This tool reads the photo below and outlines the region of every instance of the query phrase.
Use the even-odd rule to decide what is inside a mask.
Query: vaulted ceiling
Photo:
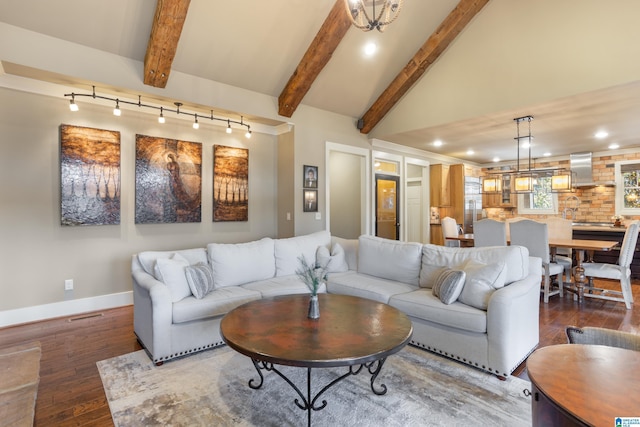
[[[638,146],[639,129],[635,119],[640,113],[640,85],[637,81],[623,85],[601,83],[602,90],[571,94],[563,98],[549,99],[512,108],[496,107],[490,113],[459,115],[465,119],[449,122],[430,118],[422,125],[414,123],[377,130],[376,126],[423,80],[430,80],[429,69],[447,56],[450,45],[465,37],[465,29],[474,21],[512,12],[495,10],[521,8],[526,4],[518,0],[405,0],[400,16],[384,33],[360,31],[350,26],[342,0],[192,0],[111,0],[107,2],[92,0],[62,0],[54,2],[35,0],[0,0],[0,22],[143,62],[140,79],[152,87],[171,85],[171,70],[272,96],[278,100],[278,112],[283,118],[294,117],[300,103],[354,118],[354,125],[359,118],[362,132],[392,142],[486,164],[495,154],[504,159],[513,158],[514,151],[507,141],[512,140],[515,130],[512,118],[522,113],[536,115],[534,131],[542,150],[545,144],[553,148],[554,156],[587,150],[602,151],[602,145],[584,136],[598,123],[615,130],[617,140],[625,147]],[[563,14],[578,22],[583,18],[590,31],[599,30],[592,20],[598,13],[595,0],[589,0]],[[365,56],[362,49],[367,42],[375,43],[379,51],[372,57]],[[632,0],[620,0],[618,8],[636,8]],[[559,0],[561,8],[574,7],[576,0]],[[440,149],[430,145],[436,138],[446,142]],[[513,15],[514,28],[527,17]],[[471,145],[483,147],[474,154],[466,154]],[[537,28],[532,33],[543,39],[545,28]],[[514,52],[514,67],[522,58],[521,52]],[[491,52],[484,52],[486,61],[492,61]],[[541,19],[554,18],[552,10]],[[616,10],[616,16],[625,15],[625,10]],[[460,100],[459,109],[467,108]],[[475,69],[461,71],[472,74]]]

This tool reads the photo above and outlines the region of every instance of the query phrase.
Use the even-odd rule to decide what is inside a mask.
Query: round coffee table
[[[363,370],[371,374],[371,390],[380,396],[388,391],[384,383],[377,387],[374,383],[387,357],[401,350],[409,341],[412,335],[412,324],[406,315],[389,305],[353,296],[325,294],[319,294],[320,318],[314,320],[307,317],[309,294],[268,298],[247,303],[229,312],[223,319],[220,326],[222,338],[231,348],[251,358],[260,378],[256,385],[252,378],[249,382],[250,388],[259,389],[263,383],[262,370],[273,371],[286,381],[297,393],[301,400],[295,399],[295,405],[308,412],[308,425],[311,425],[311,412],[323,409],[327,404],[326,400],[317,401],[327,390],[342,380]],[[323,387],[315,396],[311,396],[311,368],[349,366],[349,371]],[[307,368],[307,396],[281,372],[273,365],[286,365]]]

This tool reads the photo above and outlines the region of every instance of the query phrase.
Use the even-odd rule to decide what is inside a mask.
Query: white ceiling
[[[173,64],[173,70],[278,97],[336,0],[192,0]],[[458,0],[406,0],[400,16],[384,33],[372,32],[367,33],[351,28],[303,100],[303,104],[356,118],[361,117],[453,8]],[[31,0],[0,0],[0,21],[16,26],[143,62],[157,0],[61,0],[53,1]],[[533,106],[528,114],[533,114],[532,132],[534,136],[533,157],[541,157],[546,150],[557,156],[580,151],[603,151],[610,142],[617,142],[624,148],[638,145],[636,136],[640,134],[640,83],[628,85]],[[495,155],[504,160],[516,158],[514,112],[501,112],[460,122],[384,136],[385,140],[459,158],[480,164],[489,163]],[[374,41],[380,50],[374,58],[366,58],[361,51],[367,41]],[[604,128],[612,134],[607,141],[593,139],[594,128]],[[439,149],[429,144],[437,138],[445,142]],[[473,148],[476,154],[466,155],[467,148]]]

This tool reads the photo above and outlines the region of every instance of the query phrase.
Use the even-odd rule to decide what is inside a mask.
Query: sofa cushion
[[[359,238],[358,272],[368,275],[416,286],[418,285],[421,265],[421,251],[422,245],[418,243],[402,242],[371,236],[364,235]]]
[[[429,244],[424,244],[422,250],[422,267],[420,271],[420,287],[431,288],[435,280],[443,268],[449,268],[462,265],[471,259],[487,264],[504,261],[506,266],[505,279],[505,284],[524,279],[529,273],[529,253],[526,247],[518,246],[464,248],[448,247]]]
[[[504,261],[499,261],[494,263],[488,264],[481,263],[474,260],[470,260],[462,267],[467,276],[461,293],[458,299],[463,303],[479,309],[486,310],[491,296],[495,290],[504,287],[505,281],[506,270]]]
[[[331,237],[329,231],[321,231],[311,234],[282,239],[276,239],[274,243],[274,248],[276,272],[275,276],[286,276],[296,274],[296,270],[300,267],[299,257],[303,255],[309,265],[315,265],[316,261],[316,252],[319,246],[324,246],[329,247],[331,241]]]
[[[275,275],[274,241],[268,237],[263,239],[246,243],[230,244],[213,243],[208,245],[207,248],[213,271],[215,288],[240,285],[251,282],[271,278]]]
[[[202,298],[212,291],[213,291],[214,287],[213,273],[211,267],[206,263],[200,263],[193,266],[187,266],[185,269],[185,273],[191,293],[198,299]]]
[[[390,297],[396,294],[409,292],[416,289],[414,286],[403,283],[397,281],[384,279],[377,277],[359,273],[352,271],[344,273],[336,273],[329,275],[327,282],[327,290],[331,293],[362,297],[380,302],[387,303]]]
[[[345,258],[349,268],[349,270],[357,271],[358,267],[358,239],[346,239],[334,236],[331,236],[331,245],[340,244],[345,252]]]
[[[192,293],[185,274],[185,268],[189,266],[188,261],[178,253],[176,253],[170,258],[159,258],[155,264],[154,275],[157,280],[163,282],[169,289],[172,302],[176,302],[181,300],[186,297],[190,296]]]
[[[391,297],[389,301],[390,305],[400,310],[409,316],[418,318],[438,324],[463,330],[476,333],[487,333],[487,312],[458,302],[446,305],[435,296],[430,289],[419,289],[408,293],[398,294]]]
[[[242,286],[243,288],[260,292],[263,298],[276,297],[274,296],[297,294],[309,294],[310,292],[309,288],[295,275],[293,276],[285,276],[249,283]],[[322,283],[318,289],[318,293],[326,293],[326,285]]]
[[[137,257],[144,270],[149,274],[155,276],[155,266],[157,259],[164,258],[171,258],[176,253],[178,253],[188,261],[190,265],[194,265],[200,262],[207,262],[207,253],[205,248],[197,248],[193,249],[190,249],[174,251],[147,251],[139,253]]]
[[[345,257],[345,251],[339,243],[332,245],[331,254],[326,246],[318,246],[316,254],[316,260],[317,264],[326,269],[327,273],[336,273],[349,271],[349,267]]]
[[[450,304],[456,301],[462,291],[465,284],[465,280],[466,276],[465,272],[461,270],[445,269],[438,277],[435,282],[432,289],[433,295],[437,297],[445,304]]]
[[[231,310],[247,302],[260,299],[261,295],[260,292],[250,290],[237,286],[230,286],[216,289],[201,299],[197,299],[193,296],[188,297],[180,301],[173,304],[172,323],[182,323],[224,315]]]

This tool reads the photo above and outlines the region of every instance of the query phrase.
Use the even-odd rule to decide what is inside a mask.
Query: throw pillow
[[[487,310],[489,299],[495,290],[504,286],[506,274],[505,262],[501,261],[490,264],[484,264],[470,259],[462,268],[466,275],[465,284],[459,297],[458,300],[463,303],[482,310]]]
[[[463,290],[465,284],[466,272],[458,270],[446,269],[438,275],[432,289],[433,295],[439,298],[444,304],[449,305],[457,300]]]
[[[212,291],[214,290],[214,285],[213,272],[210,266],[205,263],[199,263],[193,266],[188,266],[185,270],[186,277],[190,290],[197,299],[201,299]]]
[[[334,244],[330,255],[330,253],[326,246],[318,246],[316,253],[316,260],[319,265],[326,268],[328,273],[332,273],[345,272],[349,270],[349,267],[346,261],[345,251],[339,243]]]
[[[164,283],[170,290],[172,302],[176,302],[181,300],[186,297],[191,295],[191,291],[187,282],[185,274],[185,268],[189,266],[188,260],[176,253],[170,258],[158,258],[155,265],[155,275],[156,279]]]

